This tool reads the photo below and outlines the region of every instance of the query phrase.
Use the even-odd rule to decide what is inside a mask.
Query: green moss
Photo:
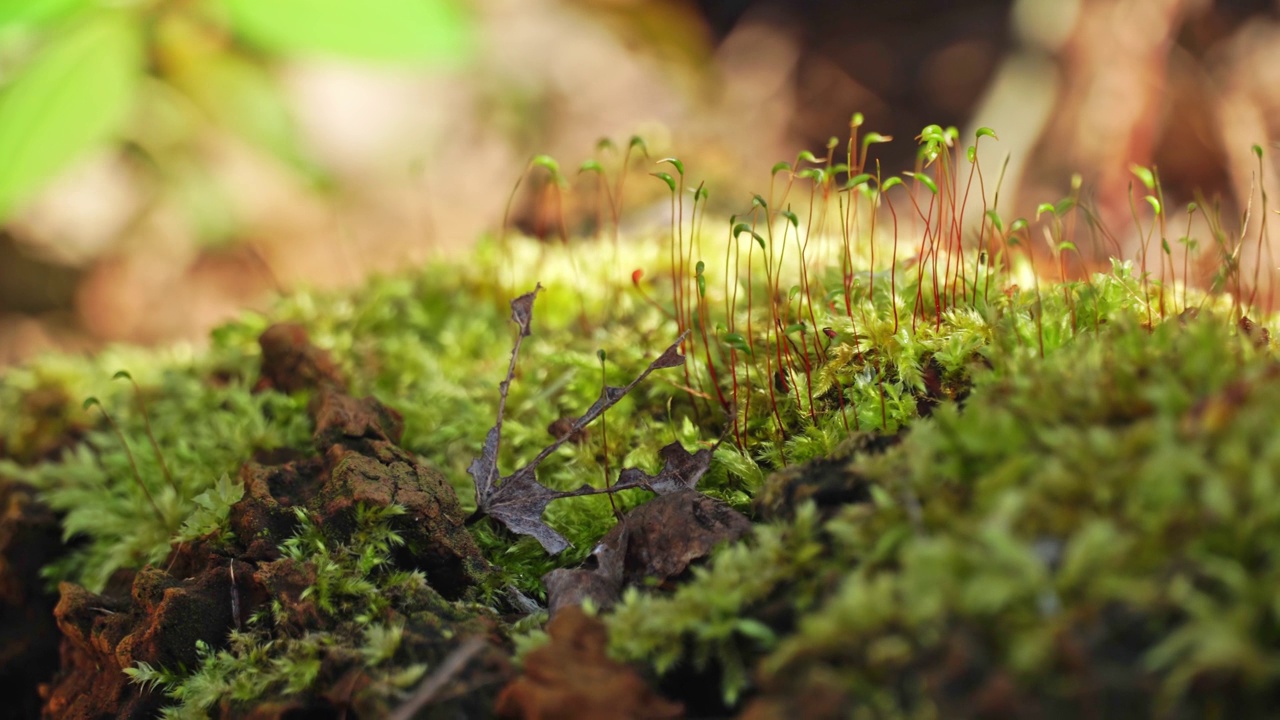
[[[429,662],[439,662],[454,632],[483,632],[495,622],[483,608],[449,603],[429,588],[422,572],[395,569],[391,553],[404,542],[391,527],[392,519],[405,513],[398,505],[373,510],[362,505],[357,508],[354,528],[347,543],[335,543],[300,509],[298,532],[279,547],[283,557],[275,565],[288,564],[309,581],[299,594],[284,592],[249,620],[247,629],[232,632],[226,648],[218,650],[197,642],[199,662],[194,668],[161,668],[142,663],[126,671],[136,683],[162,690],[177,703],[165,708],[165,718],[206,718],[215,706],[233,707],[241,703],[283,702],[305,695],[323,677],[332,682],[345,673],[359,672],[368,682],[357,701],[374,714],[385,714],[387,704],[422,677]]]
[[[155,439],[175,484],[169,485],[147,435],[144,420],[130,384],[112,380],[109,371],[90,379],[91,372],[108,369],[113,358],[108,356],[74,366],[63,358],[48,361],[60,370],[69,370],[65,382],[70,386],[93,391],[123,432],[129,451],[109,428],[94,429],[55,460],[25,468],[0,458],[0,473],[36,485],[44,501],[63,515],[64,536],[88,539],[47,572],[51,580],[72,580],[98,592],[114,571],[160,561],[168,552],[171,541],[191,538],[193,532],[217,529],[237,491],[218,479],[236,475],[240,466],[258,450],[305,446],[310,432],[304,401],[272,392],[250,393],[251,377],[233,376],[214,384],[209,365],[178,361],[172,365],[139,356],[131,371],[145,384],[146,405]],[[0,393],[20,398],[26,388],[48,382],[49,365],[39,364],[5,376]],[[157,507],[153,507],[135,479],[130,454]],[[88,425],[92,417],[78,421]]]
[[[32,481],[83,544],[49,574],[100,589],[114,570],[158,561],[172,542],[219,530],[237,489],[228,478],[259,449],[310,450],[305,397],[252,392],[262,331],[273,321],[298,321],[344,370],[354,395],[371,394],[405,416],[403,446],[443,472],[467,510],[475,508],[469,466],[494,420],[513,333],[507,302],[541,282],[544,287],[509,395],[499,465],[505,472],[525,464],[554,439],[548,427],[593,405],[604,383],[623,385],[684,330],[691,330],[685,367],[654,373],[577,442],[567,442],[539,467],[538,481],[556,490],[604,484],[626,465],[657,472],[660,446],[717,447],[700,489],[746,511],[778,482],[804,479],[803,463],[824,459],[864,486],[870,500],[841,507],[792,507],[667,596],[633,588],[608,618],[615,653],[662,674],[695,668],[717,673],[730,704],[750,690],[767,699],[836,693],[873,716],[932,717],[957,704],[947,673],[960,666],[979,685],[995,678],[1067,717],[1084,681],[1070,672],[1069,647],[1098,675],[1123,671],[1113,690],[1166,709],[1198,708],[1188,689],[1209,677],[1248,692],[1274,687],[1279,623],[1267,592],[1280,573],[1270,560],[1280,522],[1272,407],[1280,390],[1268,349],[1235,331],[1240,301],[1192,292],[1115,260],[1110,272],[1063,284],[1038,278],[1022,258],[1030,228],[988,212],[979,251],[962,256],[949,219],[866,177],[842,189],[833,180],[863,168],[851,162],[800,172],[723,229],[710,226],[672,238],[546,244],[524,239],[482,242],[465,260],[444,261],[343,294],[296,293],[266,316],[251,314],[216,331],[202,355],[119,350],[91,359],[49,357],[0,378],[0,401],[42,413],[0,417],[5,453],[28,464],[62,446],[61,457],[23,466],[4,460],[0,473]],[[227,650],[204,650],[198,672],[139,668],[138,680],[164,684],[190,707],[300,692],[315,681],[317,662],[343,657],[385,674],[390,687],[412,680],[421,657],[387,659],[399,626],[383,622],[463,610],[426,600],[418,578],[382,568],[391,538],[367,517],[368,533],[341,545],[306,523],[284,551],[314,570],[309,597],[336,626],[281,637],[265,627],[234,635]],[[485,520],[469,527],[495,571],[481,595],[496,606],[514,589],[540,599],[544,572],[580,562],[616,519],[607,496],[553,501],[544,519],[574,545],[557,557]],[[135,481],[122,442],[78,404],[95,395],[116,420],[161,511],[157,516]],[[121,367],[137,378],[177,491],[167,487],[129,384],[108,380]],[[922,134],[950,180],[914,192],[955,192],[958,151],[938,128]],[[921,214],[925,239],[869,219],[895,200]],[[1075,196],[1046,208],[1052,253],[1065,252],[1064,218],[1078,210]],[[845,460],[829,460],[850,436],[902,442],[863,442]],[[624,511],[649,497],[633,489],[615,498]],[[811,204],[813,217],[797,219],[789,208]],[[60,434],[87,429],[83,442]]]
[[[943,712],[964,700],[939,687],[945,662],[960,662],[981,681],[1003,672],[1048,715],[1065,717],[1082,707],[1085,676],[1106,672],[1125,652],[1137,662],[1123,670],[1134,677],[1098,691],[1134,695],[1148,708],[1182,713],[1230,698],[1242,707],[1265,707],[1280,665],[1280,623],[1269,592],[1280,573],[1272,551],[1280,541],[1280,452],[1273,441],[1280,375],[1274,360],[1220,319],[1163,323],[1149,332],[1122,316],[1087,341],[1069,343],[1044,359],[1012,352],[978,375],[963,408],[947,403],[886,453],[856,455],[843,470],[872,484],[872,504],[849,506],[815,528],[812,507],[790,524],[758,533],[753,547],[736,547],[669,598],[632,594],[610,619],[614,652],[665,672],[677,661],[718,661],[729,700],[749,684],[741,668],[760,662],[757,679],[766,691],[792,697],[835,691],[855,706],[896,718]],[[753,620],[790,630],[769,644],[733,625]],[[783,623],[766,601],[783,582],[793,614]],[[960,638],[973,647],[969,658],[942,660]],[[1217,696],[1190,688],[1210,677],[1223,688]],[[807,539],[810,544],[780,550],[780,538]],[[1155,688],[1154,698],[1141,699],[1144,682]]]

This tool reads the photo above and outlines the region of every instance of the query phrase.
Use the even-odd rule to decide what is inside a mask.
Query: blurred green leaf
[[[217,123],[263,149],[300,168],[311,170],[298,144],[296,127],[278,86],[262,66],[232,54],[218,52],[200,55],[195,61],[183,64],[169,79]]]
[[[223,185],[209,173],[207,168],[193,158],[178,154],[165,154],[161,159],[164,181],[159,195],[180,208],[201,242],[212,245],[235,241],[241,222],[234,204]]]
[[[39,26],[60,20],[89,5],[91,0],[6,0],[0,3],[0,29],[21,25]]]
[[[373,60],[396,61],[452,60],[464,55],[470,46],[468,18],[458,3],[445,0],[324,0],[221,0],[234,30],[250,41],[268,50],[288,54],[323,54]]]
[[[39,52],[0,94],[0,182],[0,219],[6,216],[21,202],[87,150],[109,138],[123,124],[130,108],[139,75],[141,56],[140,38],[136,24],[125,13],[101,13],[67,30]]]

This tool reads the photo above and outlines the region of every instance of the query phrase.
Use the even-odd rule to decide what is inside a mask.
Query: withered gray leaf
[[[659,453],[664,463],[663,468],[655,475],[650,475],[638,468],[624,468],[613,488],[619,490],[638,487],[652,490],[660,495],[673,493],[683,489],[696,489],[697,483],[709,468],[712,456],[712,449],[702,448],[690,454],[677,440],[660,449]]]
[[[548,605],[553,615],[563,607],[580,604],[587,598],[603,609],[616,603],[624,588],[655,581],[660,588],[677,581],[691,565],[705,559],[717,545],[742,538],[753,529],[750,520],[724,503],[692,490],[682,489],[653,499],[633,509],[597,544],[592,553],[579,568],[555,570],[542,577],[548,596]]]
[[[680,336],[676,342],[665,350],[649,367],[650,370],[681,366],[685,361],[685,356],[679,352],[678,348],[690,331],[687,331]]]
[[[514,299],[510,303],[512,318],[518,325],[522,336],[526,337],[531,334],[532,306],[538,292],[542,289],[539,282],[533,291],[524,294]]]
[[[678,349],[689,331],[684,333],[627,386],[621,388],[606,386],[597,400],[583,415],[573,422],[569,431],[545,448],[528,464],[506,477],[498,478],[498,458],[505,407],[519,352],[523,339],[530,335],[534,300],[541,289],[540,283],[534,290],[511,301],[512,319],[520,329],[513,347],[507,374],[499,386],[500,394],[496,423],[487,433],[481,454],[472,461],[468,468],[476,490],[477,511],[475,520],[487,514],[514,532],[535,537],[548,553],[557,554],[570,546],[566,539],[542,521],[542,515],[550,501],[565,497],[606,492],[585,485],[573,491],[557,491],[549,489],[536,480],[535,471],[537,466],[565,442],[615,404],[654,370],[679,365],[685,361]]]
[[[573,421],[568,433],[545,448],[524,468],[516,472],[521,472],[535,468],[576,433],[583,429],[620,400],[655,369],[656,360],[626,386],[620,389],[606,386],[601,395],[582,416]],[[659,357],[665,357],[674,351],[683,363],[683,356],[678,354],[677,348],[690,331],[686,331]]]
[[[500,439],[501,425],[501,417],[498,423],[487,432],[481,454],[473,459],[468,468],[468,473],[472,476],[475,487],[477,498],[489,497],[493,489],[494,483],[498,476],[497,457]]]
[[[487,514],[514,532],[534,537],[549,554],[557,554],[571,545],[564,537],[542,521],[542,515],[550,501],[569,496],[594,494],[601,491],[586,485],[572,491],[554,491],[538,483],[531,468],[526,468],[503,479],[501,485],[488,496],[484,509]]]
[[[472,476],[475,487],[478,507],[484,511],[483,499],[487,499],[492,493],[499,474],[497,464],[506,402],[523,338],[529,335],[532,316],[532,305],[542,286],[538,283],[533,291],[526,293],[511,301],[511,317],[521,330],[514,343],[506,375],[499,385],[500,397],[495,425],[487,432],[481,455],[473,459],[468,468],[468,473]]]

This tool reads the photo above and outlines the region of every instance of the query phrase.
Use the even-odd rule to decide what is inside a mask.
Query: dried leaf
[[[554,500],[570,496],[596,494],[603,491],[585,485],[573,491],[554,491],[537,482],[531,465],[503,479],[500,485],[488,497],[482,507],[487,515],[497,520],[513,532],[534,537],[549,554],[556,554],[568,548],[570,544],[565,538],[543,522],[541,518],[548,504]]]
[[[522,337],[528,337],[531,333],[532,306],[537,294],[542,289],[539,282],[533,291],[524,294],[511,301],[512,318],[519,326]]]
[[[531,462],[508,476],[499,478],[498,458],[505,407],[519,352],[523,339],[531,334],[533,303],[541,288],[540,283],[534,290],[511,301],[512,319],[520,329],[513,347],[507,374],[499,385],[500,397],[496,423],[488,432],[480,455],[467,467],[475,485],[477,510],[471,521],[487,515],[500,522],[513,532],[533,536],[550,555],[558,553],[570,546],[566,539],[542,521],[542,515],[550,501],[565,497],[608,492],[585,486],[573,491],[554,491],[537,482],[535,474],[537,466],[557,449],[621,399],[654,370],[681,365],[685,361],[678,348],[689,332],[684,333],[626,387],[606,386],[597,400],[584,415],[573,421],[567,432],[541,451]]]
[[[553,617],[564,607],[579,606],[589,599],[598,610],[605,610],[616,604],[622,591],[629,537],[626,522],[618,524],[601,539],[579,568],[557,568],[543,576],[542,581],[547,592],[548,610]]]
[[[663,587],[683,576],[690,565],[705,559],[718,544],[739,539],[751,531],[751,521],[724,503],[690,489],[683,489],[661,496],[635,508],[598,543],[579,569],[556,569],[542,577],[548,598],[548,605],[553,617],[563,608],[591,600],[602,610],[616,603],[625,587],[653,583]]]
[[[662,369],[672,367],[677,367],[683,365],[685,361],[685,356],[678,351],[679,347],[689,332],[686,330],[675,343],[666,349],[663,354],[653,361],[648,368],[649,372],[656,369]],[[645,376],[641,375],[641,379]]]
[[[686,330],[656,359],[649,364],[644,371],[623,388],[607,386],[603,389],[601,395],[586,412],[572,423],[570,435],[561,438],[543,450],[527,467],[535,467],[564,443],[572,433],[579,432],[620,400],[656,369],[680,366],[684,361],[684,356],[679,353],[678,348],[690,332]]]
[[[624,586],[656,581],[660,588],[681,577],[690,565],[708,557],[718,544],[738,540],[752,531],[752,525],[749,519],[723,502],[692,490],[683,490],[657,497],[635,509],[626,516],[628,539],[624,572]]]
[[[530,720],[606,718],[677,718],[685,716],[683,706],[659,696],[635,670],[609,657],[607,653],[608,635],[602,621],[574,608],[558,614],[548,625],[549,643],[529,654],[524,661],[524,674],[506,686],[498,697],[494,711],[499,718],[523,718]]]
[[[497,463],[501,437],[501,428],[505,411],[505,406],[523,338],[531,334],[532,305],[541,287],[539,282],[533,291],[524,294],[511,301],[511,319],[518,324],[520,330],[513,347],[506,376],[499,385],[500,396],[496,422],[487,434],[481,455],[473,460],[467,471],[473,478],[476,490],[477,503],[480,510],[485,510],[484,504],[492,493],[499,473]]]
[[[481,498],[488,498],[493,490],[494,483],[498,476],[497,457],[500,442],[501,424],[501,415],[498,421],[488,432],[480,455],[473,459],[468,468],[468,472],[473,478],[478,505]]]
[[[638,468],[626,468],[622,470],[613,489],[618,490],[640,487],[651,490],[659,494],[669,494],[684,489],[695,489],[698,482],[709,468],[712,456],[712,450],[704,448],[690,454],[678,441],[668,444],[659,451],[664,463],[662,470],[656,475],[650,475]]]

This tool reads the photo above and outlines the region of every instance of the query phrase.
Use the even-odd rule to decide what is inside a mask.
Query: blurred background
[[[863,112],[865,128],[898,138],[877,150],[887,172],[909,169],[915,161],[914,136],[927,124],[993,127],[1001,141],[984,146],[983,166],[995,172],[1008,155],[1001,214],[1033,216],[1036,203],[1061,199],[1078,171],[1104,223],[1130,228],[1131,165],[1158,166],[1170,209],[1203,194],[1221,199],[1223,218],[1240,218],[1260,180],[1276,193],[1280,130],[1280,2],[1273,0],[449,0],[10,0],[0,4],[0,367],[48,349],[90,349],[106,342],[200,341],[215,324],[290,287],[339,287],[464,248],[500,226],[510,190],[536,153],[558,158],[568,175],[608,137],[622,149],[639,134],[655,157],[676,153],[728,214],[768,184],[770,166],[806,148],[823,156],[830,136],[847,140],[851,113]],[[639,174],[626,185],[629,213],[665,222],[666,187]],[[528,232],[548,232],[535,181],[517,194],[512,223]],[[571,228],[590,230],[594,201],[574,202],[595,185],[580,177],[566,207]],[[1266,151],[1261,165],[1250,149],[1255,142]]]

